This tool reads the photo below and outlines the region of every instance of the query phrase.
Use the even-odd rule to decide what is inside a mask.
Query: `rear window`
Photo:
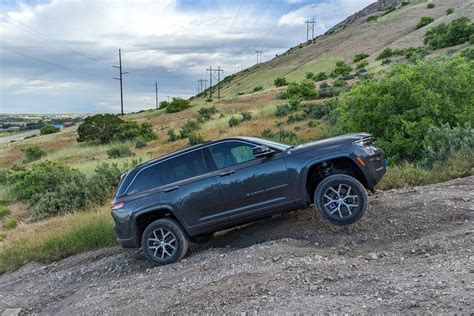
[[[162,164],[158,164],[144,169],[136,176],[127,192],[128,194],[132,194],[140,192],[145,191],[161,186],[163,182],[162,180],[163,176],[162,169]]]
[[[163,184],[167,184],[175,182],[200,175],[206,173],[206,168],[203,155],[202,150],[197,150],[192,152],[181,155],[163,162]]]

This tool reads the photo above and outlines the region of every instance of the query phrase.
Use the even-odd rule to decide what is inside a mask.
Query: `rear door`
[[[222,200],[218,208],[228,216],[230,220],[281,206],[290,205],[294,203],[292,191],[289,180],[286,165],[281,153],[277,152],[272,156],[268,157],[256,158],[253,155],[253,150],[257,145],[251,142],[236,140],[228,140],[212,145],[208,147],[210,157],[217,171],[217,179],[220,188]]]
[[[221,195],[215,175],[208,172],[209,171],[204,160],[202,148],[172,158],[162,163],[163,167],[163,189],[161,193],[161,198],[162,204],[171,206],[185,222],[188,227],[192,230],[208,225],[215,224],[226,221],[226,218],[218,214],[217,206],[221,199]]]

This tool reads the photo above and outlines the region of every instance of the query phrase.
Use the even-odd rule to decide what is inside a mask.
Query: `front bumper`
[[[382,150],[378,150],[377,152],[372,155],[364,157],[363,158],[365,165],[364,169],[367,181],[367,189],[373,190],[377,183],[382,179],[386,172],[386,161],[384,153]]]

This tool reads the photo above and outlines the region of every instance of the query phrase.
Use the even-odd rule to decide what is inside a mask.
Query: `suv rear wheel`
[[[184,231],[178,222],[172,219],[164,218],[155,221],[148,225],[142,234],[141,247],[146,258],[152,263],[156,265],[163,265],[176,262],[183,258],[188,250],[189,242],[187,237]]]
[[[340,225],[349,225],[354,223],[360,219],[367,209],[368,203],[368,198],[367,193],[364,187],[358,180],[351,176],[343,174],[335,174],[325,178],[320,182],[315,191],[314,202],[316,209],[323,218],[333,224]]]

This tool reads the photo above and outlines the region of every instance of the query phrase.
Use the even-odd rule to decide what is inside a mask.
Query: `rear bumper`
[[[115,223],[114,227],[114,231],[117,238],[116,239],[120,245],[124,248],[134,248],[138,247],[137,241],[134,233],[130,226],[130,219],[126,212],[114,211],[111,213]]]

